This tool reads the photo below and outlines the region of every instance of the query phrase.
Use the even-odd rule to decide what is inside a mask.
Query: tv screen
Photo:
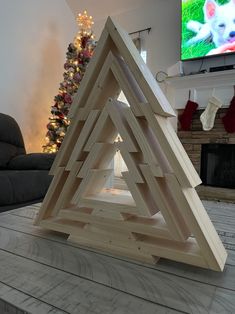
[[[205,57],[209,56],[213,56],[235,52],[235,0],[182,0],[182,26],[181,49],[181,60],[186,60]]]

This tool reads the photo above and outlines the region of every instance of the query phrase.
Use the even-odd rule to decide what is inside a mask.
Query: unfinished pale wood
[[[110,99],[107,103],[106,106],[107,111],[111,118],[118,132],[125,143],[127,147],[129,152],[139,152],[139,148],[135,138],[132,131],[131,130],[129,125],[126,121],[125,116],[125,114],[120,106],[121,102]]]
[[[116,247],[116,252],[119,256],[125,254],[127,250],[139,252],[139,260],[142,255],[156,256],[159,253],[162,257],[179,261],[185,260],[186,263],[202,267],[206,267],[208,266],[200,254],[200,250],[195,240],[191,238],[185,243],[183,243],[161,239],[135,234],[135,239],[127,234],[126,238],[118,234],[115,235],[115,231],[105,233],[105,229],[100,229],[94,226],[92,232],[89,230],[92,226],[85,223],[76,222],[69,220],[57,218],[53,218],[43,222],[44,227],[53,227],[54,230],[70,234],[70,239],[76,237],[76,243],[83,245],[84,244],[83,239],[87,239],[93,248],[100,248],[100,244],[107,251],[110,245]],[[152,262],[156,262],[153,258]]]
[[[83,207],[93,208],[102,210],[102,209],[116,212],[121,213],[125,213],[137,215],[142,213],[140,211],[138,207],[137,209],[136,203],[131,194],[129,191],[125,191],[113,189],[104,189],[98,192],[101,192],[99,193],[95,193],[87,195],[84,197],[80,198],[78,202],[78,206]]]
[[[87,224],[75,221],[73,221],[59,218],[55,218],[51,217],[53,218],[49,218],[46,220],[41,221],[40,225],[45,228],[54,230],[55,231],[61,232],[66,234],[70,234],[74,232],[77,232],[78,229],[82,229]]]
[[[89,96],[91,90],[94,85],[98,75],[109,52],[111,48],[111,42],[109,34],[107,30],[102,32],[102,33],[99,39],[99,44],[97,45],[92,58],[88,67],[87,68],[84,76],[79,87],[78,93],[75,96],[68,115],[69,119],[73,119],[73,117],[78,117],[78,110],[84,106],[88,96]]]
[[[151,106],[154,112],[160,115],[167,116],[176,116],[173,110],[159,86],[148,68],[144,62],[138,51],[126,32],[116,23],[109,17],[108,18],[105,27],[109,33],[113,41],[117,47],[120,54],[124,59],[127,65],[134,76],[144,94]]]
[[[79,90],[79,94],[73,103],[71,112],[72,122],[51,171],[55,176],[36,222],[44,227],[69,234],[69,238],[79,244],[113,253],[132,257],[139,260],[152,262],[161,257],[219,271],[223,270],[227,254],[194,188],[200,183],[200,179],[193,167],[168,119],[174,112],[125,32],[108,17],[106,25],[97,49]],[[112,171],[110,161],[118,147],[129,170],[122,174],[130,191],[123,191],[103,188]],[[116,100],[121,88],[126,95],[129,106]],[[118,133],[121,137],[121,143],[114,144]]]
[[[115,232],[106,234],[105,229],[93,228],[92,232],[88,229],[93,227],[89,224],[58,218],[52,218],[43,222],[43,226],[49,228],[53,227],[54,230],[70,234],[71,238],[69,239],[76,237],[76,243],[83,245],[83,240],[84,238],[88,240],[93,248],[99,248],[99,245],[102,245],[103,249],[107,250],[110,244],[115,246],[118,254],[123,255],[129,247],[130,252],[134,249],[136,253],[139,252],[139,260],[142,255],[156,256],[158,253],[162,257],[175,260],[182,262],[183,259],[185,262],[193,265],[207,268],[208,266],[201,255],[200,250],[196,241],[197,240],[191,238],[184,243],[141,235],[135,234],[135,240],[131,237],[123,237],[119,234],[115,235]]]
[[[177,201],[173,205],[170,201],[170,196],[168,193],[164,194],[157,180],[153,175],[149,166],[150,165],[145,165],[141,164],[140,168],[146,180],[151,191],[153,197],[166,223],[175,239],[181,241],[185,241],[191,234],[184,219],[179,211],[177,207]]]
[[[1,259],[1,303],[5,300],[11,304],[10,310],[15,306],[23,311],[31,313],[46,314],[72,312],[83,314],[90,311],[90,305],[94,304],[94,311],[113,313],[118,309],[121,313],[136,314],[176,313],[181,312],[194,314],[203,313],[232,313],[235,306],[234,275],[235,269],[234,265],[235,247],[231,237],[235,229],[235,205],[221,202],[208,202],[203,202],[221,237],[227,247],[229,255],[228,261],[222,274],[167,260],[162,260],[156,265],[149,267],[150,260],[143,263],[143,259],[133,262],[139,258],[128,259],[126,254],[121,255],[104,249],[92,248],[88,245],[66,242],[63,234],[42,229],[31,225],[40,204],[33,205],[1,213],[1,239],[0,243]],[[7,308],[2,305],[0,309],[7,312]],[[30,276],[27,286],[24,279]],[[46,307],[49,301],[50,309]]]
[[[126,97],[128,102],[131,103],[131,107],[133,111],[136,116],[143,116],[143,113],[139,105],[139,103],[145,102],[146,100],[138,85],[130,71],[125,65],[121,59],[116,57],[114,57],[111,69],[120,87],[124,93]]]
[[[80,135],[77,139],[76,144],[75,144],[71,155],[66,166],[66,170],[71,171],[73,164],[77,161],[79,161],[83,152],[83,148],[90,134],[93,129],[96,122],[99,116],[100,112],[99,110],[92,110],[89,115],[81,131]]]
[[[143,155],[144,162],[145,162],[150,165],[151,169],[155,176],[159,177],[163,177],[163,173],[158,161],[157,157],[154,153],[149,144],[145,135],[142,130],[140,125],[137,121],[131,110],[124,104],[120,102],[119,102],[118,106],[123,110],[124,114],[125,117],[135,137],[138,144]]]
[[[58,167],[55,172],[51,185],[50,185],[40,210],[35,220],[35,225],[38,225],[41,221],[46,219],[50,217],[52,213],[54,207],[63,187],[69,173],[65,172],[65,168],[63,167]]]
[[[157,137],[155,135],[151,129],[151,128],[148,122],[145,118],[137,118],[137,120],[144,134],[149,146],[150,146],[153,153],[156,156],[162,173],[173,173],[173,170],[168,160],[166,155],[162,149]],[[157,177],[161,177],[160,173],[158,173]],[[154,170],[152,165],[151,169]],[[157,167],[156,165],[155,168]]]
[[[172,138],[166,125],[162,122],[167,120],[159,119],[159,116],[154,116],[152,112],[151,108],[149,104],[145,104],[142,108],[145,114],[145,116],[155,136],[158,140],[162,149],[166,156],[172,168],[178,179],[183,187],[194,187],[201,183],[201,181],[192,164],[189,160],[189,158],[186,153],[179,152],[172,140]],[[190,172],[186,164],[190,163],[190,167],[191,171]],[[175,132],[172,126],[171,133],[175,133]]]
[[[89,152],[92,148],[92,147],[96,142],[100,142],[113,143],[115,140],[117,136],[117,130],[112,121],[110,117],[106,108],[105,106],[90,136],[87,141],[86,146],[85,144],[84,150]]]
[[[122,174],[125,181],[136,203],[136,205],[139,210],[141,216],[146,216],[150,217],[157,213],[158,212],[158,208],[155,203],[150,193],[148,193],[148,188],[146,185],[146,183],[140,184],[133,182],[131,174],[128,172],[123,172]]]
[[[133,215],[129,215],[128,219],[114,219],[112,212],[110,216],[110,209],[108,207],[106,211],[103,207],[99,210],[94,211],[89,208],[82,207],[78,208],[74,207],[75,208],[61,210],[59,213],[59,217],[78,221],[86,223],[95,223],[101,225],[113,225],[117,227],[122,228],[127,231],[131,230],[132,232],[139,233],[146,235],[158,237],[162,238],[173,239],[164,220],[161,216],[157,214],[150,218],[146,218],[140,217]],[[107,212],[111,218],[106,216]]]
[[[124,250],[128,250],[135,253],[137,255],[140,250],[136,242],[135,235],[129,231],[125,231],[116,227],[103,226],[100,229],[100,226],[93,224],[86,224],[83,229],[78,229],[71,234],[73,236],[78,236],[94,243],[95,242],[102,243],[106,247],[110,245],[116,247],[120,254]],[[141,251],[142,255],[147,255],[152,256],[147,252],[142,252]]]
[[[139,164],[143,162],[143,160],[142,153],[130,153],[127,151],[125,143],[121,142],[119,144],[118,142],[116,146],[118,150],[119,149],[123,159],[128,169],[128,171],[130,171],[132,178],[132,180],[136,183],[144,183],[143,177],[138,167]]]
[[[81,182],[81,181],[77,176],[78,172],[81,167],[83,163],[84,162],[79,161],[75,161],[70,172],[69,171],[68,177],[67,177],[63,187],[57,199],[58,200],[54,200],[54,206],[51,213],[51,216],[56,216],[59,212],[61,208],[65,208],[73,205],[71,201],[74,194],[79,186]]]
[[[89,95],[84,104],[84,110],[83,114],[82,119],[86,120],[91,110],[96,109],[102,109],[109,98],[116,99],[119,95],[121,90],[111,70],[111,66],[113,62],[113,54],[110,52],[107,56],[107,57],[102,67],[94,85],[93,85]],[[108,84],[109,88],[105,88]]]
[[[139,252],[140,251],[135,249],[135,250],[128,248],[123,248],[120,250],[115,244],[109,243],[105,243],[98,241],[95,240],[97,239],[91,239],[91,240],[81,236],[70,235],[68,239],[69,242],[79,243],[79,245],[86,247],[91,247],[98,250],[106,252],[108,251],[111,254],[118,256],[123,256],[131,259],[150,264],[155,264],[157,259],[152,256],[148,254],[143,254]]]
[[[96,194],[100,192],[103,188],[111,173],[112,173],[112,169],[90,169],[86,176],[82,181],[72,199],[72,203],[76,204],[79,200],[81,198],[85,196]]]
[[[56,169],[59,167],[65,167],[72,153],[75,144],[77,140],[84,125],[84,121],[82,121],[79,119],[74,121],[75,122],[71,124],[66,133],[66,140],[63,140],[62,144],[59,150],[56,155],[56,157],[54,161],[50,170],[50,175],[55,175]],[[79,110],[79,113],[82,114],[82,110],[83,109]]]
[[[218,235],[207,214],[205,210],[202,210],[203,206],[195,190],[191,188],[184,189],[180,189],[177,180],[174,175],[166,175],[166,179],[170,187],[174,190],[175,194],[175,198],[182,204],[181,208],[182,212],[187,220],[187,222],[190,222],[191,230],[196,239],[199,239],[198,244],[204,253],[204,257],[211,268],[220,267],[226,262],[227,254],[220,240]],[[216,259],[213,257],[216,256]]]
[[[105,143],[95,143],[92,147],[92,148],[84,162],[83,165],[78,174],[78,177],[83,178],[87,175],[87,172],[91,169],[106,169],[110,166],[111,160],[112,160],[114,156],[116,151],[116,147],[115,144]]]

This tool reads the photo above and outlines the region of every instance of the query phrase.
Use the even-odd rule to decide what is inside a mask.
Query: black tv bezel
[[[228,53],[224,53],[213,55],[203,56],[187,59],[180,59],[180,61],[185,62],[197,60],[206,59],[221,57],[232,56],[230,55],[235,55],[235,52],[226,52]]]
[[[194,61],[196,60],[207,59],[219,57],[224,57],[228,56],[235,55],[235,50],[234,52],[230,52],[213,55],[208,55],[202,56],[191,58],[186,59],[182,59],[182,4],[183,0],[181,0],[181,14],[180,16],[181,20],[181,24],[180,41],[180,61],[183,62]]]

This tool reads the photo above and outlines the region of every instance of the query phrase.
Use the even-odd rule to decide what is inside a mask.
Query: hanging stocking
[[[213,95],[209,100],[208,104],[206,108],[202,114],[201,114],[200,118],[202,125],[204,131],[208,131],[212,129],[214,125],[215,117],[218,110],[222,105],[221,101],[216,98]]]
[[[192,117],[198,106],[198,104],[197,103],[190,100],[188,100],[185,108],[184,111],[180,117],[179,116],[179,121],[181,126],[181,130],[185,131],[189,131],[190,130],[192,121]]]
[[[225,116],[222,119],[224,126],[225,130],[229,133],[231,133],[235,132],[235,95],[230,102],[230,107],[229,107],[227,112]]]

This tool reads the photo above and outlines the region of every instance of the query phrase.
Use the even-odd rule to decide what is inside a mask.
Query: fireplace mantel
[[[191,89],[191,100],[197,102],[199,105],[199,109],[205,108],[208,102],[209,98],[213,95],[222,101],[224,107],[228,107],[234,93],[233,87],[235,84],[235,70],[229,70],[227,71],[215,72],[200,74],[177,77],[168,77],[165,81],[164,87],[163,88],[166,96],[174,109],[183,109],[185,106],[188,99],[189,91]]]
[[[217,72],[179,77],[168,77],[164,83],[165,93],[169,101],[175,110],[176,116],[182,113],[188,99],[189,91],[191,89],[191,99],[199,104],[199,108],[194,114],[190,131],[177,131],[177,119],[173,118],[172,122],[184,147],[199,175],[201,171],[201,152],[203,144],[235,144],[235,133],[227,134],[222,122],[222,117],[226,114],[227,108],[234,94],[233,86],[235,85],[235,70],[228,70],[230,71]],[[213,129],[209,131],[203,131],[200,120],[200,116],[207,105],[212,94],[223,102],[223,107],[219,109],[216,115]],[[223,199],[223,200],[235,202],[235,197],[234,190],[225,188],[200,185],[197,189],[201,197],[205,199]]]

